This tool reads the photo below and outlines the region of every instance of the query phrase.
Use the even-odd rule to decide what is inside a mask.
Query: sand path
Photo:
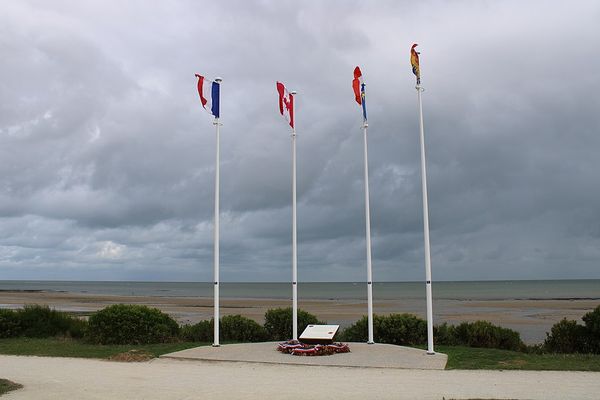
[[[501,399],[598,399],[600,391],[600,373],[581,372],[495,371],[447,371],[325,367],[216,362],[194,362],[159,359],[144,363],[121,363],[89,359],[0,356],[0,376],[23,384],[25,388],[6,395],[5,399],[149,399],[308,399],[437,399],[447,398],[466,399],[470,398]]]

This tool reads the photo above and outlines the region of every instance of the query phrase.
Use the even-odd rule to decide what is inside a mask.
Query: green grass
[[[16,390],[22,388],[22,385],[13,382],[5,379],[0,379],[0,396],[10,391]]]
[[[539,370],[586,371],[600,371],[600,355],[566,354],[530,354],[505,350],[456,346],[437,346],[436,351],[447,354],[448,358],[446,369]],[[0,339],[0,354],[13,355],[24,355],[93,358],[106,359],[117,354],[133,350],[145,352],[157,357],[163,354],[205,345],[210,343],[187,342],[144,345],[102,345],[88,344],[80,340],[51,338],[45,339],[17,338]]]
[[[436,351],[447,354],[448,358],[446,369],[472,369],[513,370],[549,370],[572,371],[600,371],[600,355],[586,354],[530,354],[519,352],[505,350],[482,348],[476,348],[457,346],[437,346]]]
[[[102,345],[88,344],[78,340],[49,338],[45,339],[21,338],[11,338],[7,339],[0,339],[0,354],[11,355],[29,355],[42,356],[65,357],[96,358],[104,359],[109,358],[114,355],[132,350],[144,351],[151,354],[155,357],[168,353],[209,344],[208,343],[188,342],[141,345]]]

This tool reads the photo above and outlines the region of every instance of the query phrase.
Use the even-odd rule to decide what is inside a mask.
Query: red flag
[[[362,78],[362,74],[360,68],[357,66],[354,70],[354,78],[352,82],[352,86],[354,91],[355,97],[356,102],[360,105],[362,105],[361,87],[360,86]]]
[[[202,106],[205,107],[207,102],[207,99],[204,97],[203,88],[205,78],[202,76],[198,74],[195,74],[195,75],[198,79],[197,87],[201,102]]]
[[[292,129],[294,128],[294,98],[293,94],[289,93],[283,84],[277,81],[277,90],[279,94],[279,110],[281,114],[286,120],[289,124]]]

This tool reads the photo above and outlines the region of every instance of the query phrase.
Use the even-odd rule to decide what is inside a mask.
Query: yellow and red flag
[[[414,49],[419,45],[417,44],[413,44],[411,48],[411,58],[412,70],[416,77],[417,81],[417,85],[420,85],[420,73],[419,58],[419,54],[421,54]]]

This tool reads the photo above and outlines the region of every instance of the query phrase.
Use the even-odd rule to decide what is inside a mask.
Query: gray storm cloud
[[[223,281],[284,281],[291,276],[291,168],[289,131],[277,112],[276,79],[298,91],[299,280],[364,280],[365,267],[361,116],[350,86],[354,66],[361,65],[367,87],[374,280],[423,280],[422,224],[416,95],[408,58],[411,43],[420,43],[428,159],[432,255],[434,280],[600,278],[600,190],[598,186],[600,135],[600,28],[600,5],[590,0],[574,6],[558,1],[484,3],[315,1],[131,2],[5,1],[0,14],[0,268],[2,279],[62,279],[211,280],[214,159],[214,134],[211,117],[200,108],[193,73],[225,77],[222,87],[221,248]]]

